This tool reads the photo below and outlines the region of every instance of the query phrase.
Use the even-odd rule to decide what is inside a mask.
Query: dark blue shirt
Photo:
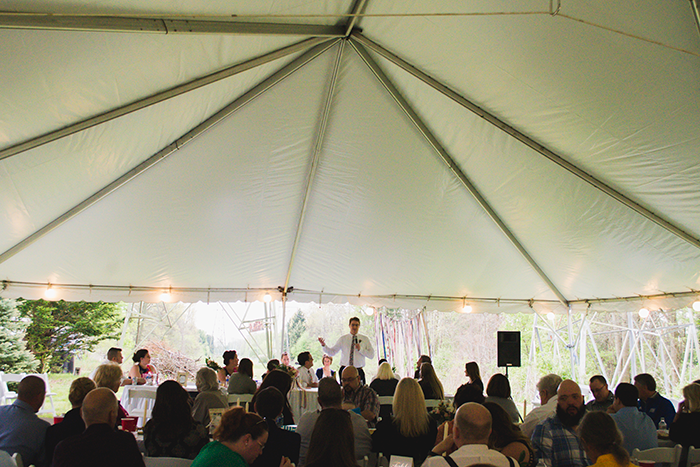
[[[652,420],[657,428],[661,419],[664,418],[669,428],[674,419],[676,412],[674,407],[670,400],[666,399],[657,392],[644,402],[640,399],[638,403],[638,406],[640,410],[648,415]]]

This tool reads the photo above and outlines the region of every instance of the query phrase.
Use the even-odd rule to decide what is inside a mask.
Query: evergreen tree
[[[117,304],[101,302],[77,302],[34,300],[21,300],[17,307],[21,316],[32,320],[26,330],[27,347],[39,361],[39,373],[56,370],[75,353],[82,351],[92,351],[99,342],[107,339],[118,338],[118,332],[121,321],[121,315]]]
[[[302,311],[299,308],[296,313],[292,317],[289,322],[288,329],[288,336],[290,349],[294,349],[295,345],[301,336],[305,333],[306,329],[306,319]],[[290,358],[294,359],[293,358],[290,354]]]
[[[27,324],[21,320],[13,300],[0,300],[0,371],[7,373],[14,373],[31,372],[36,370],[37,362],[32,354],[28,351],[24,340]]]

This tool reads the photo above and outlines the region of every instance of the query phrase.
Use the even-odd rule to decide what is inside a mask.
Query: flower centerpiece
[[[283,371],[287,373],[291,376],[293,380],[296,379],[297,375],[298,375],[298,371],[296,368],[282,364],[281,364],[277,366],[277,369]]]
[[[221,368],[217,363],[216,361],[210,358],[206,358],[205,361],[207,367],[212,369],[213,370],[218,372]]]
[[[438,422],[438,426],[439,425],[447,421],[453,420],[455,415],[455,410],[452,404],[449,400],[441,400],[437,406],[433,408],[430,412],[430,416],[434,418]]]

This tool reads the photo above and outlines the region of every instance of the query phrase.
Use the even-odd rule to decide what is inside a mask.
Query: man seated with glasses
[[[362,384],[357,369],[352,366],[347,366],[342,373],[341,381],[343,389],[343,408],[347,410],[353,410],[359,413],[373,426],[376,421],[380,411],[380,405],[377,393],[367,385]]]

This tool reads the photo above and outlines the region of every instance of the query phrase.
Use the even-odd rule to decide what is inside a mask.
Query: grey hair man
[[[523,423],[520,427],[522,432],[530,439],[536,426],[547,418],[555,414],[557,403],[557,390],[562,381],[561,376],[554,374],[549,374],[542,377],[536,385],[539,394],[540,402],[540,406],[529,412],[525,418]]]
[[[331,377],[321,378],[318,387],[318,403],[322,410],[329,409],[342,409],[343,395],[341,387],[335,379]],[[355,453],[356,459],[361,460],[371,452],[372,444],[371,436],[369,432],[366,420],[360,415],[350,410],[351,421],[353,426],[355,445]],[[308,449],[311,436],[315,425],[321,411],[304,413],[298,423],[296,432],[301,435],[301,442],[299,460],[299,466],[303,467]]]
[[[452,465],[445,459],[449,457],[458,467],[465,467],[477,464],[487,464],[499,467],[509,467],[516,466],[517,462],[495,450],[488,449],[488,441],[492,428],[492,417],[488,410],[481,404],[470,402],[462,405],[457,411],[452,435],[448,437],[434,448],[429,458],[424,462],[423,467],[435,467]],[[447,457],[440,456],[453,442],[458,449]]]
[[[46,430],[51,424],[38,418],[36,414],[44,403],[46,388],[44,380],[37,376],[27,376],[20,381],[17,391],[17,398],[13,404],[0,407],[0,449],[11,454],[19,453],[25,466],[34,464],[38,467],[46,466],[45,445]]]

